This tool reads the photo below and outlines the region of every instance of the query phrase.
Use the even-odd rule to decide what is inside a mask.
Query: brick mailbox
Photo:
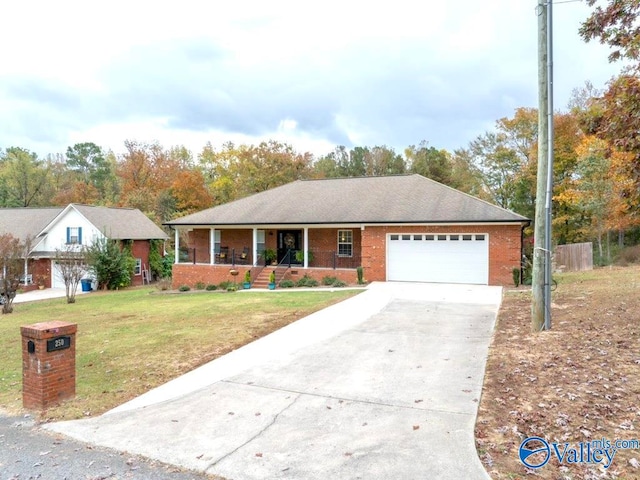
[[[60,321],[50,321],[21,327],[22,343],[23,387],[23,406],[28,409],[43,409],[59,403],[64,400],[74,398],[76,390],[75,347],[75,336],[78,325]]]

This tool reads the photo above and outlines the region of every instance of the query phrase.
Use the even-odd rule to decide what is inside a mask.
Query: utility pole
[[[553,122],[552,53],[552,0],[538,0],[536,11],[538,16],[538,85],[539,97],[538,138],[538,157],[535,220],[532,283],[532,330],[536,332],[551,327],[550,309],[551,305],[550,291],[551,277],[551,214],[553,179]]]

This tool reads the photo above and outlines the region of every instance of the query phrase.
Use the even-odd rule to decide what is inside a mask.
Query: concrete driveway
[[[500,287],[452,285],[375,283],[360,295],[312,315],[214,361],[98,418],[50,424],[45,427],[90,443],[135,453],[162,461],[232,479],[390,479],[488,479],[474,448],[474,426],[488,349],[501,296]]]

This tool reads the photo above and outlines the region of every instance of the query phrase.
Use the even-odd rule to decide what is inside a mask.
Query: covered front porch
[[[207,265],[244,270],[244,267],[257,271],[254,267],[272,266],[309,269],[355,270],[361,263],[362,238],[360,226],[344,226],[324,227],[283,225],[275,227],[257,227],[233,228],[222,226],[177,227],[175,231],[176,265]]]

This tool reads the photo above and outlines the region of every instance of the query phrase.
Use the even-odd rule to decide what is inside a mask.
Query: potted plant
[[[302,250],[297,250],[295,254],[295,258],[296,262],[302,264],[304,261],[304,251]],[[306,253],[307,255],[308,263],[311,263],[313,261],[314,257],[313,253],[311,251],[307,251]]]
[[[272,271],[269,277],[269,283],[268,287],[270,290],[274,290],[276,286],[276,278],[275,271],[276,270]]]
[[[245,289],[250,289],[251,285],[251,271],[249,270],[248,269],[245,273],[243,287]]]
[[[263,251],[263,256],[265,260],[265,265],[267,265],[272,264],[276,262],[277,254],[275,250],[273,249],[267,249]]]

